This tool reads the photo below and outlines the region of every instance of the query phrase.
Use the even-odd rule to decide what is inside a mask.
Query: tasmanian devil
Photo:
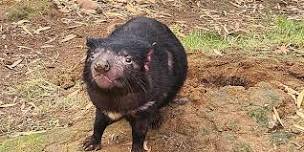
[[[145,17],[135,17],[116,29],[107,38],[87,38],[88,51],[83,74],[89,96],[96,108],[96,112],[93,135],[86,139],[83,146],[85,151],[101,149],[101,138],[106,127],[112,123],[124,118],[129,122],[132,128],[132,152],[144,152],[143,145],[148,128],[151,126],[159,124],[160,116],[159,109],[171,102],[182,86],[186,78],[187,72],[187,60],[185,51],[181,43],[166,25],[154,19]]]

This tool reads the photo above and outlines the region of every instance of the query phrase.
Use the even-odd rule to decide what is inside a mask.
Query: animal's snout
[[[99,72],[103,73],[109,71],[111,67],[110,66],[109,62],[106,60],[101,60],[103,61],[99,61],[95,63],[94,68],[97,72]]]

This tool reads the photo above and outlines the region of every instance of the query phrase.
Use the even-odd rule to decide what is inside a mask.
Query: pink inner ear
[[[149,71],[149,66],[145,64],[144,67],[146,72]]]
[[[153,53],[153,49],[149,49],[149,51],[147,55],[145,65],[144,64],[145,71],[149,71],[150,61],[151,63],[151,57]]]

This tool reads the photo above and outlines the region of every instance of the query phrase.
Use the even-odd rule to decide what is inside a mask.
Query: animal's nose
[[[110,65],[108,61],[107,60],[105,61],[100,61],[95,63],[94,68],[97,72],[106,72],[110,70]]]

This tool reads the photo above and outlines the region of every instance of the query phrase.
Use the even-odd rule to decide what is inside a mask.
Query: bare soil
[[[62,14],[56,6],[51,6],[49,12],[30,18],[29,23],[16,23],[7,19],[4,12],[15,4],[5,0],[0,5],[0,40],[0,91],[0,105],[8,105],[8,107],[0,107],[0,142],[4,142],[21,133],[40,131],[47,131],[42,135],[47,138],[42,149],[46,151],[80,151],[81,142],[92,132],[92,125],[94,109],[85,93],[85,88],[81,79],[81,74],[86,51],[85,46],[85,37],[90,36],[106,36],[116,25],[122,23],[132,16],[137,15],[145,15],[157,18],[170,26],[179,25],[185,33],[197,28],[201,28],[209,30],[217,30],[221,33],[224,29],[233,30],[236,26],[244,31],[253,26],[259,26],[267,23],[267,16],[285,15],[295,18],[303,18],[302,2],[295,1],[279,2],[274,0],[268,1],[190,1],[186,2],[178,1],[158,1],[154,2],[134,1],[133,5],[127,5],[122,1],[106,1],[98,5],[108,11],[96,15],[78,14],[74,11]],[[287,88],[300,92],[304,87],[304,60],[302,54],[295,55],[291,53],[286,55],[277,54],[270,50],[264,51],[231,50],[223,55],[208,54],[203,51],[188,53],[189,67],[188,80],[177,98],[187,98],[189,102],[181,103],[173,103],[162,111],[165,117],[164,122],[160,129],[150,131],[147,139],[148,145],[153,152],[202,152],[206,151],[223,152],[231,151],[236,152],[270,151],[268,152],[303,151],[304,139],[303,132],[294,126],[304,124],[304,119],[296,115],[297,108],[295,102]],[[130,127],[124,120],[109,127],[104,136],[102,151],[123,152],[129,150],[131,143],[131,137]],[[39,80],[38,88],[47,94],[38,98],[29,98],[30,91],[37,88],[32,86],[33,80]],[[283,123],[284,127],[274,118],[274,111],[277,111]],[[21,63],[10,69],[5,65],[10,65],[22,58]],[[37,34],[32,32],[42,27],[52,27]],[[75,35],[73,39],[63,42],[59,42],[71,34]],[[47,85],[39,83],[48,81]],[[23,89],[29,91],[24,94]]]

